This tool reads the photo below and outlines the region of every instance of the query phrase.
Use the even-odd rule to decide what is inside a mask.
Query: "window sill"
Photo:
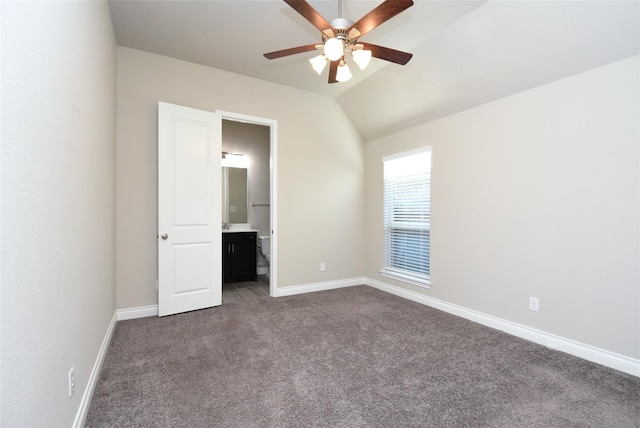
[[[431,283],[429,279],[422,279],[390,271],[382,270],[379,272],[382,276],[421,287],[426,288],[431,288]]]

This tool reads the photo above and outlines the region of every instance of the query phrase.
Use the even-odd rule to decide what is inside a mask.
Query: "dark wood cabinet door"
[[[256,246],[257,232],[239,232],[235,233],[223,233],[223,261],[222,265],[223,269],[223,283],[249,281],[254,281],[257,279],[256,270]]]

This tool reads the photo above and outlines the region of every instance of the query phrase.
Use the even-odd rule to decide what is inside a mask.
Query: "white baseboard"
[[[114,313],[102,343],[97,357],[93,367],[86,387],[79,406],[73,425],[74,428],[82,428],[85,423],[91,401],[99,376],[117,321],[116,313]]]
[[[274,289],[274,297],[287,296],[311,292],[341,288],[351,286],[362,285],[366,282],[364,277],[358,277],[356,278],[324,282],[306,284]],[[155,316],[158,315],[158,305],[150,305],[148,306],[120,309],[116,311],[118,321]]]
[[[273,297],[280,297],[293,295],[312,292],[328,290],[339,288],[361,285],[365,284],[365,278],[363,277],[340,280],[305,284],[280,288],[276,288],[273,293]]]
[[[544,346],[553,349],[633,375],[640,377],[640,360],[635,359],[558,336],[482,313],[414,292],[376,280],[369,278],[365,278],[365,284],[381,290],[443,311],[507,333]]]
[[[149,317],[158,315],[158,305],[151,305],[147,306],[122,309],[118,309],[116,312],[118,321],[140,318]]]

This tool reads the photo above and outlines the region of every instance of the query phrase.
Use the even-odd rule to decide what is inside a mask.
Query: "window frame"
[[[382,276],[425,288],[431,288],[431,265],[430,261],[431,251],[431,239],[430,235],[431,229],[431,183],[432,155],[433,151],[431,146],[426,146],[382,157],[383,169],[383,252],[382,269],[379,271]],[[426,265],[427,274],[403,269],[399,269],[391,265],[392,239],[391,231],[394,227],[390,225],[389,212],[394,210],[387,206],[387,198],[388,185],[385,176],[385,163],[390,161],[427,153],[430,154],[428,171],[424,173],[425,177],[422,184],[427,186],[428,198],[426,203],[427,211],[423,213],[427,219],[422,222],[415,222],[416,227],[406,227],[412,223],[402,223],[402,230],[418,231],[416,239],[420,240],[425,238],[420,237],[420,232],[428,231],[427,238],[427,245],[428,249],[426,255],[427,260]],[[422,263],[419,268],[425,267]]]

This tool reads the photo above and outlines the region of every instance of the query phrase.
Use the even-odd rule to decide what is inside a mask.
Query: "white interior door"
[[[222,301],[221,240],[221,118],[219,114],[160,102],[159,106],[158,177],[158,228],[159,295],[158,314],[162,316],[220,305]]]

